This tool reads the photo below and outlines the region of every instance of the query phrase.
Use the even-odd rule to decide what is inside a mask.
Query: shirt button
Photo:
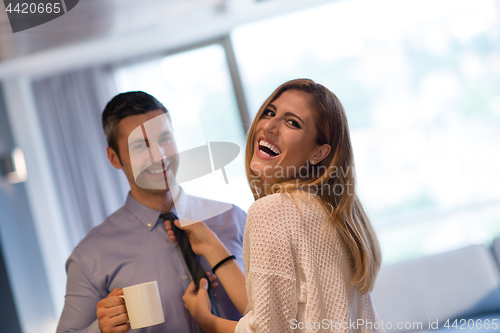
[[[148,227],[152,227],[152,223],[148,223],[148,225],[147,223]]]
[[[173,244],[175,245],[174,246],[177,248],[179,246],[177,242]]]
[[[186,274],[184,277],[185,280],[189,280],[190,279],[189,275]]]

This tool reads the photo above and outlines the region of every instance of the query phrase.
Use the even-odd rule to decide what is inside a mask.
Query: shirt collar
[[[181,219],[185,218],[186,208],[187,210],[188,199],[187,195],[179,185],[175,185],[171,187],[172,196],[174,199],[174,210],[179,219]]]
[[[134,199],[129,192],[127,196],[126,201],[124,207],[139,221],[149,230],[155,229],[154,228],[159,221],[159,217],[162,212],[156,210],[148,207]],[[179,188],[175,191],[173,191],[172,195],[175,199],[174,200],[174,206],[171,212],[175,213],[180,218],[184,215],[187,203],[187,196],[180,186],[176,186]]]

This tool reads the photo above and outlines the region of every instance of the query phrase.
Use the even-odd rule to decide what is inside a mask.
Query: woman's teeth
[[[267,156],[271,156],[271,155],[262,149],[261,148],[261,147],[265,147],[267,148],[275,154],[274,156],[280,155],[281,154],[281,150],[279,148],[268,142],[263,140],[260,140],[259,145],[259,149],[263,154]]]

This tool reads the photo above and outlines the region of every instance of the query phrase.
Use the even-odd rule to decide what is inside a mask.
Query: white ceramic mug
[[[157,284],[157,281],[153,281],[145,283],[131,286],[122,289],[124,294],[119,296],[124,298],[131,329],[136,329],[156,325],[165,322],[161,301]]]

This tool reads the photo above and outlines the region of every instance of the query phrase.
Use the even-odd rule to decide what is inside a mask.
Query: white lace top
[[[250,208],[244,233],[243,248],[243,257],[246,274],[246,289],[249,303],[244,315],[237,324],[235,333],[270,332],[274,333],[299,331],[310,332],[384,332],[380,328],[380,322],[371,302],[370,294],[361,294],[349,282],[352,272],[345,246],[318,200],[311,196],[307,204],[307,196],[283,194],[273,194],[257,200]],[[358,319],[364,320],[365,325],[356,325]]]

